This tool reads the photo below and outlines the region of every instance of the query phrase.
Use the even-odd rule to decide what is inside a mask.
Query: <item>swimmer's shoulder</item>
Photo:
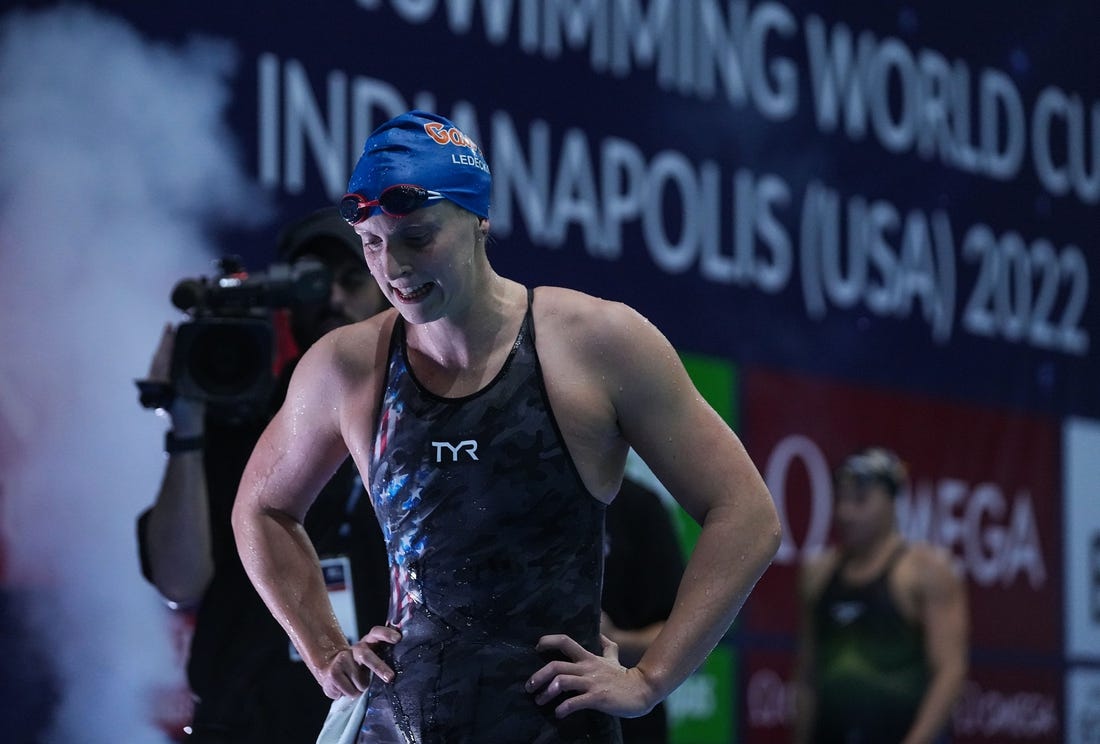
[[[605,299],[581,291],[555,286],[541,286],[534,289],[533,310],[537,333],[563,334],[570,337],[573,343],[580,344],[594,343],[598,345],[616,342],[629,342],[641,335],[655,333],[656,329],[636,310],[623,302]]]
[[[369,383],[384,374],[392,333],[398,314],[395,309],[389,308],[367,319],[332,330],[315,343],[307,352],[302,361],[327,370],[333,381],[356,387]]]

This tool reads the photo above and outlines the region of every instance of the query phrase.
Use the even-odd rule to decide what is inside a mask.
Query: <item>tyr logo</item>
[[[451,454],[449,462],[457,462],[459,458],[459,453],[465,451],[472,460],[477,461],[477,442],[474,440],[465,440],[453,445],[449,442],[433,441],[432,444],[435,448],[435,461],[438,463],[443,462],[443,454],[445,450]]]

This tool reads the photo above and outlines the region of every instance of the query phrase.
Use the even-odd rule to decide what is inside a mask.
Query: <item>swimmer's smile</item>
[[[434,288],[434,283],[430,282],[419,286],[403,289],[391,285],[395,297],[403,303],[413,303],[418,302],[428,296]]]

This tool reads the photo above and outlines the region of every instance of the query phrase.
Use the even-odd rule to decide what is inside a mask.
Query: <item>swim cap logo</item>
[[[426,132],[433,140],[442,145],[451,144],[467,147],[480,156],[480,151],[476,143],[459,130],[457,127],[446,128],[444,124],[437,122],[428,122],[423,125]]]
[[[474,155],[451,155],[451,160],[453,164],[475,167],[489,174],[489,168],[476,143],[455,127],[447,128],[443,123],[431,121],[424,124],[424,131],[435,141],[441,145],[453,144],[457,146],[468,147]]]

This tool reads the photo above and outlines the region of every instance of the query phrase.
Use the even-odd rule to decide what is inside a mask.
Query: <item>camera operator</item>
[[[331,701],[326,697],[252,587],[241,566],[230,525],[230,515],[241,473],[264,425],[282,402],[291,370],[303,351],[330,329],[371,316],[387,304],[365,265],[359,239],[334,209],[323,209],[285,229],[279,238],[279,259],[291,267],[324,268],[329,292],[317,301],[286,303],[294,350],[271,386],[259,388],[271,399],[252,406],[214,396],[186,394],[193,388],[179,379],[189,360],[172,359],[183,352],[183,330],[167,327],[153,359],[149,380],[138,382],[161,390],[161,400],[150,406],[143,387],[143,405],[167,409],[173,425],[166,437],[167,462],[157,500],[137,521],[143,574],[173,607],[195,612],[195,626],[186,672],[196,704],[188,742],[195,744],[249,744],[254,742],[298,744],[316,739]],[[345,631],[356,640],[373,625],[385,623],[388,595],[388,568],[381,534],[368,497],[349,457],[327,485],[306,520],[306,528],[326,568],[335,607]],[[282,301],[263,299],[269,306],[245,308],[247,317],[271,320]],[[277,354],[272,341],[269,358],[257,360],[265,374]],[[247,355],[220,337],[218,351]]]

